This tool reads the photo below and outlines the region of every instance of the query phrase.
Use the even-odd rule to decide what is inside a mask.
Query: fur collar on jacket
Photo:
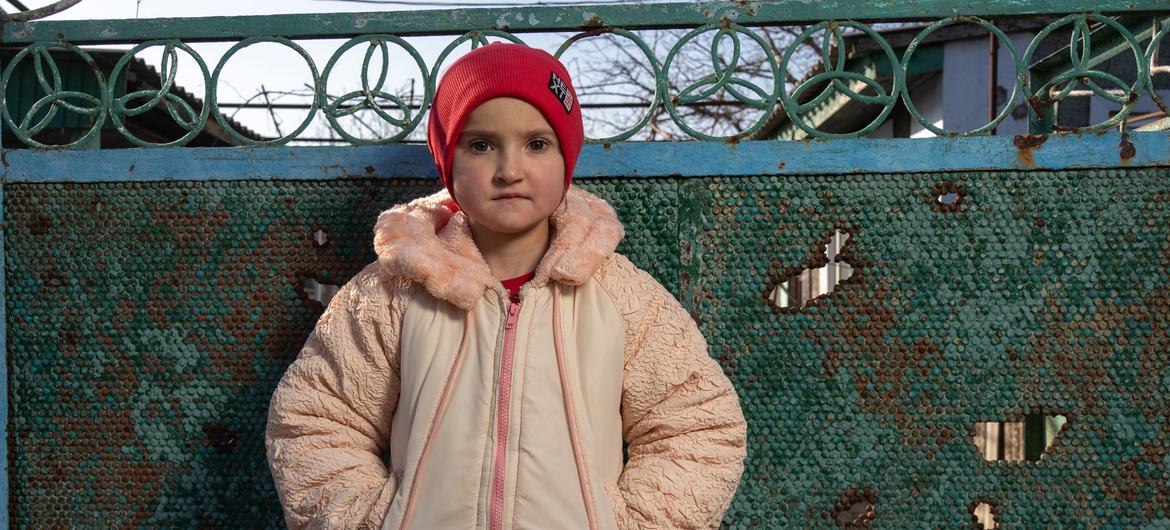
[[[383,273],[418,282],[433,296],[469,310],[488,288],[504,289],[494,277],[472,238],[466,214],[458,209],[447,191],[443,191],[382,211],[374,228],[374,245]],[[533,283],[538,286],[550,281],[578,285],[587,281],[615,250],[624,233],[624,229],[611,206],[599,197],[575,187],[570,187],[565,199],[551,217],[552,239],[548,250],[538,266]]]

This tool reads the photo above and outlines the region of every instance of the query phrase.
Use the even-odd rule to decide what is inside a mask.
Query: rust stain
[[[1015,136],[1013,142],[1018,150],[1017,156],[1017,160],[1020,166],[1027,168],[1035,167],[1034,151],[1040,148],[1048,140],[1048,135],[1044,134],[1023,134]]]
[[[1123,133],[1119,145],[1119,151],[1120,161],[1122,165],[1128,165],[1130,161],[1136,154],[1136,147],[1130,142],[1128,133]]]

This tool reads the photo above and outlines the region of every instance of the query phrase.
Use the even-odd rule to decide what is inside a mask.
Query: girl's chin
[[[494,222],[475,222],[481,229],[485,229],[497,235],[512,236],[521,236],[539,228],[541,221],[547,222],[547,217],[534,222],[508,221],[502,220]]]

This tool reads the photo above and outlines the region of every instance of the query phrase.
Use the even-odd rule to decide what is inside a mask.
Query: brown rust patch
[[[1042,147],[1048,138],[1047,134],[1021,134],[1014,137],[1013,142],[1018,151],[1017,156],[1017,160],[1020,166],[1027,168],[1035,167],[1034,151]]]
[[[841,493],[831,512],[822,514],[830,519],[840,528],[868,528],[876,516],[877,495],[873,489],[867,487],[860,489],[847,489]]]
[[[1123,133],[1119,145],[1119,151],[1120,161],[1122,165],[1128,165],[1130,161],[1136,154],[1136,147],[1130,142],[1128,133]]]

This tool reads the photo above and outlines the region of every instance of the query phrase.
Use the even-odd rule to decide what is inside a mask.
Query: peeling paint
[[[594,12],[587,11],[582,14],[584,21],[584,26],[589,27],[599,27],[605,25],[603,20]]]
[[[14,36],[23,38],[29,36],[33,30],[33,26],[26,22],[21,22],[19,23],[11,23],[13,28],[12,33],[13,31]]]
[[[1013,143],[1018,148],[1017,159],[1018,165],[1025,168],[1035,168],[1034,151],[1042,146],[1048,140],[1048,135],[1038,134],[1035,135],[1023,134],[1014,136]]]
[[[528,19],[528,23],[531,25],[535,26],[539,24],[539,19],[536,18],[534,14],[529,14]]]
[[[509,27],[507,20],[507,13],[499,15],[494,26],[498,29],[503,29]]]
[[[355,19],[354,24],[354,29],[362,29],[366,27],[369,22],[368,17],[364,16],[365,15],[360,15]]]

